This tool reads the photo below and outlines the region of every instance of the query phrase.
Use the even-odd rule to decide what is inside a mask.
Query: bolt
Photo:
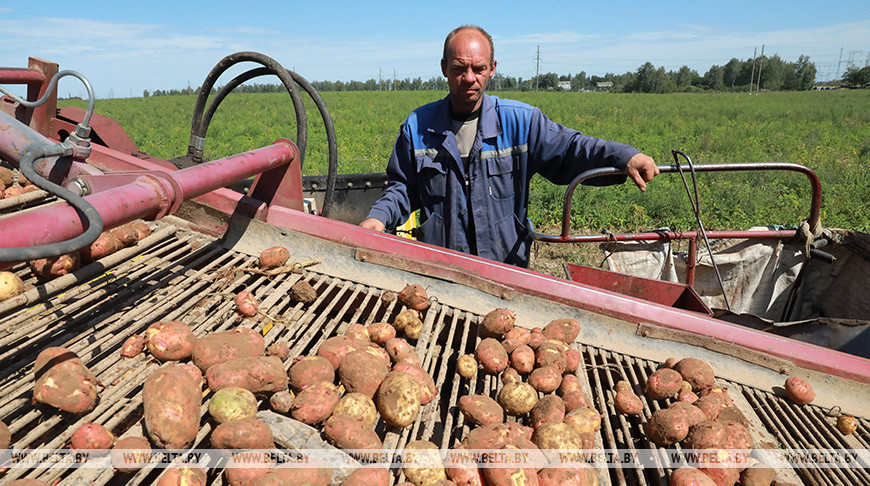
[[[364,255],[361,255],[360,259],[362,262],[366,262],[367,260],[368,259],[366,254],[362,254]]]
[[[644,328],[645,329],[641,329],[640,334],[643,337],[648,337],[649,335],[649,330]]]
[[[780,373],[783,374],[790,374],[791,372],[791,371],[790,367],[786,365],[782,365],[779,370]]]

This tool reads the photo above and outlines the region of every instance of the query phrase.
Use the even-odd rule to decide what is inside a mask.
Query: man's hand
[[[360,226],[366,228],[381,232],[385,231],[385,226],[382,222],[375,218],[369,218],[360,223]]]
[[[652,180],[660,172],[653,158],[642,153],[638,153],[631,158],[628,163],[626,168],[628,177],[632,179],[638,188],[642,191],[646,191],[646,183]]]

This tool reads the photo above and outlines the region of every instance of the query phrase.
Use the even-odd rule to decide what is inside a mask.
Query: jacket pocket
[[[447,246],[443,220],[439,214],[433,213],[427,218],[425,222],[413,230],[413,236],[423,242],[443,247]]]
[[[495,230],[497,237],[496,243],[497,253],[493,259],[506,263],[525,267],[528,265],[529,237],[528,228],[519,219],[515,214],[511,213],[496,223],[495,224]]]
[[[447,188],[447,176],[445,167],[440,161],[428,156],[418,160],[418,179],[424,198],[424,202],[427,198],[432,199],[442,199],[446,196]]]
[[[487,171],[489,187],[489,193],[491,197],[496,200],[512,200],[515,196],[515,171],[517,164],[512,155],[506,155],[506,156],[487,158]]]

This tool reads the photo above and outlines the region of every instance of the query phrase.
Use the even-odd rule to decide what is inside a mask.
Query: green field
[[[870,231],[870,90],[827,91],[766,93],[756,96],[735,93],[625,94],[595,93],[498,93],[503,97],[518,99],[539,106],[551,119],[594,136],[628,142],[656,159],[659,164],[672,164],[671,148],[686,151],[696,163],[790,161],[810,167],[821,176],[823,190],[822,225]],[[739,229],[762,225],[794,225],[809,214],[810,190],[806,177],[796,174],[759,172],[699,174],[702,216],[706,229]],[[339,145],[339,173],[383,171],[400,123],[417,106],[444,96],[445,92],[403,91],[399,92],[328,92],[322,94],[333,118]],[[655,180],[645,194],[628,185],[605,188],[581,188],[575,193],[573,220],[576,230],[638,230],[667,226],[673,229],[692,229],[696,226],[680,176],[670,173]],[[224,101],[211,124],[206,143],[206,157],[212,159],[260,147],[282,137],[295,139],[295,119],[288,94],[237,94]],[[97,111],[119,121],[143,152],[169,159],[186,153],[195,96],[164,96],[147,98],[98,100]],[[551,227],[560,220],[564,189],[536,177],[531,193],[531,218],[538,227]],[[309,134],[308,149],[303,170],[306,175],[326,173],[326,134],[313,103],[307,103]],[[82,102],[61,101],[82,106]]]

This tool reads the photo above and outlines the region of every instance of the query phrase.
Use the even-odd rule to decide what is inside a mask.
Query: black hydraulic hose
[[[300,167],[303,167],[305,150],[307,143],[307,121],[304,108],[295,89],[295,84],[299,84],[310,96],[318,109],[324,124],[327,136],[328,152],[328,170],[325,196],[321,216],[328,217],[333,202],[337,169],[337,140],[332,119],[321,96],[306,79],[293,71],[285,68],[267,56],[251,52],[243,52],[228,56],[210,73],[202,87],[195,107],[193,123],[199,126],[195,129],[192,125],[191,142],[188,153],[201,158],[201,153],[196,155],[194,147],[197,142],[204,144],[204,140],[212,118],[218,107],[230,92],[246,81],[263,75],[272,74],[278,76],[291,95],[297,115],[297,146],[300,151]],[[252,61],[262,63],[264,67],[250,70],[235,77],[218,92],[203,115],[202,111],[214,82],[228,68],[234,64],[243,61]],[[302,129],[300,134],[299,113],[302,113]],[[225,63],[230,63],[220,69],[217,68]],[[288,76],[293,81],[288,83]]]
[[[18,168],[27,179],[38,187],[51,193],[63,199],[76,209],[82,219],[87,221],[87,229],[81,234],[69,240],[50,244],[29,247],[7,248],[0,248],[0,262],[13,262],[55,257],[76,251],[93,243],[99,236],[103,229],[103,220],[95,208],[82,197],[63,187],[46,180],[33,169],[32,165],[35,161],[45,157],[62,155],[65,148],[61,145],[49,146],[34,145],[27,150],[20,160]]]

